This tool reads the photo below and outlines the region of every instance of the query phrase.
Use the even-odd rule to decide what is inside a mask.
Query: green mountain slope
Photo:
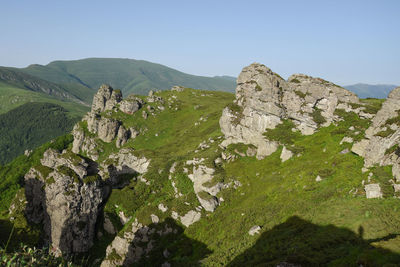
[[[62,135],[71,130],[73,126],[81,117],[75,114],[71,114],[63,107],[55,104],[45,103],[30,102],[22,105],[5,113],[0,115],[0,165],[10,161],[17,156],[23,153],[27,149],[32,149],[58,136]]]
[[[22,89],[6,83],[0,81],[0,114],[4,113],[19,106],[29,102],[42,102],[51,103],[59,105],[63,107],[67,110],[74,116],[81,116],[89,110],[88,107],[72,101],[68,101],[55,98],[45,93],[37,92],[29,90]]]
[[[39,65],[32,65],[20,70],[24,72],[58,84],[68,85],[77,84],[84,87],[97,89],[103,83],[109,84],[115,88],[119,88],[125,93],[147,94],[149,90],[154,89],[165,90],[177,85],[199,89],[226,91],[234,92],[235,84],[235,80],[224,77],[204,77],[186,74],[165,66],[141,60],[110,58],[89,58],[87,59],[68,61],[54,61],[45,66]]]
[[[0,82],[3,84],[7,84],[10,86],[19,88],[35,92],[40,92],[48,95],[54,98],[64,100],[71,100],[79,103],[83,103],[81,98],[73,93],[72,88],[66,89],[59,85],[25,73],[15,68],[0,67]]]
[[[390,92],[392,90],[396,87],[398,86],[394,85],[389,85],[383,84],[373,85],[367,84],[359,83],[357,84],[345,86],[343,87],[355,93],[361,98],[386,98]]]
[[[339,142],[349,133],[350,126],[363,133],[371,121],[358,117],[355,113],[338,112],[343,120],[320,129],[312,135],[306,136],[292,132],[289,121],[269,132],[268,136],[294,148],[298,155],[282,163],[280,157],[282,146],[271,155],[261,160],[246,155],[250,146],[242,144],[230,145],[223,153],[233,160],[216,161],[221,155],[220,141],[222,136],[218,122],[223,108],[231,103],[234,96],[228,93],[191,90],[180,92],[165,91],[155,94],[165,100],[165,109],[159,109],[160,103],[148,103],[149,117],[144,118],[141,111],[133,114],[125,114],[120,111],[104,112],[101,116],[120,120],[126,128],[134,127],[141,133],[137,137],[128,141],[122,148],[135,150],[135,156],[152,159],[148,171],[143,175],[125,175],[126,187],[114,188],[104,207],[104,214],[111,222],[117,233],[109,234],[100,222],[94,247],[83,257],[97,267],[106,254],[106,248],[116,236],[129,236],[133,223],[136,219],[154,229],[149,238],[153,240],[151,252],[133,266],[158,266],[166,262],[174,266],[237,266],[252,265],[274,266],[283,262],[295,263],[304,266],[379,266],[398,263],[400,259],[400,215],[399,200],[393,197],[394,192],[387,181],[391,176],[390,168],[376,167],[371,169],[372,179],[380,182],[384,189],[384,197],[380,199],[366,199],[362,184],[368,179],[368,172],[362,173],[363,159],[352,153],[341,153],[352,144]],[[220,182],[231,185],[217,194],[222,204],[213,212],[201,211],[201,219],[187,228],[171,218],[171,211],[182,215],[200,205],[194,191],[192,181],[188,178],[196,169],[187,162],[194,159],[198,160],[204,159],[202,164],[215,169],[214,177],[206,186],[212,186]],[[30,157],[22,156],[12,163],[0,169],[0,173],[7,171],[8,186],[16,192],[21,178],[15,163],[23,162],[24,171],[28,169],[27,165],[39,164],[38,153],[34,152]],[[16,228],[22,232],[11,242],[15,245],[20,241],[36,244],[27,232],[39,238],[38,228],[30,229],[23,217],[18,217]],[[111,154],[120,151],[113,142],[107,143],[97,140],[97,149],[102,152],[97,162],[101,163]],[[260,234],[252,236],[247,232],[255,225],[260,226]],[[129,219],[125,225],[120,224],[120,212]],[[157,231],[171,228],[177,231],[159,235]],[[96,138],[87,130],[87,124],[79,123],[89,137]],[[0,236],[8,236],[10,229],[5,227]],[[118,261],[118,255],[111,253],[108,257]],[[160,222],[152,223],[152,215],[156,215]],[[8,206],[2,206],[3,215],[8,213]],[[168,208],[166,212],[160,210],[160,204]],[[183,196],[177,197],[174,187]],[[63,143],[59,151],[68,146]],[[318,174],[323,180],[316,182]],[[88,156],[82,153],[81,158]]]

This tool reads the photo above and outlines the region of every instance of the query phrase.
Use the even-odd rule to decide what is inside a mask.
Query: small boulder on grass
[[[261,229],[261,227],[256,225],[252,227],[251,227],[248,233],[250,234],[248,235],[254,236],[255,234],[259,234],[259,232]]]

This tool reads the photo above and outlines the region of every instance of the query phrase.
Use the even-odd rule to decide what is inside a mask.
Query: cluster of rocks
[[[67,151],[60,153],[54,150],[50,149],[44,153],[40,166],[32,167],[25,176],[25,193],[27,202],[26,211],[26,216],[28,220],[37,223],[42,223],[50,245],[55,253],[66,253],[64,254],[85,252],[92,246],[95,233],[95,226],[99,215],[102,210],[102,205],[109,193],[110,188],[103,183],[96,172],[96,167],[94,162],[88,162],[74,154]]]
[[[141,259],[145,255],[149,254],[153,249],[155,241],[154,240],[156,234],[158,239],[163,236],[172,233],[176,234],[178,230],[172,226],[171,226],[166,223],[156,229],[157,221],[153,227],[144,225],[135,219],[130,226],[128,230],[125,231],[123,236],[116,236],[110,245],[106,248],[106,256],[101,265],[101,267],[121,266],[130,266]],[[169,255],[168,251],[164,251],[163,255],[166,259]]]
[[[143,107],[145,103],[142,99],[132,95],[127,97],[126,99],[122,99],[122,94],[120,90],[115,90],[110,86],[106,85],[102,85],[98,91],[94,96],[91,111],[83,118],[82,122],[87,124],[87,132],[82,125],[82,123],[76,124],[73,130],[74,141],[72,150],[74,153],[85,152],[92,160],[97,160],[102,151],[98,149],[97,138],[104,142],[109,143],[116,139],[116,145],[118,148],[122,146],[131,138],[135,138],[139,133],[139,131],[133,127],[126,129],[121,122],[111,117],[110,112],[119,110],[127,114],[133,114]]]
[[[220,126],[226,140],[221,144],[225,147],[233,143],[240,143],[251,144],[257,147],[257,158],[260,159],[271,154],[277,150],[279,144],[274,141],[267,140],[263,135],[267,129],[274,129],[277,125],[281,124],[283,119],[290,119],[295,124],[295,129],[306,135],[313,134],[319,126],[327,126],[337,118],[333,112],[338,108],[348,108],[347,103],[358,103],[359,101],[356,95],[334,84],[321,79],[299,74],[293,75],[286,81],[264,65],[256,63],[244,68],[237,79],[236,98],[233,104],[225,108],[220,119]]]

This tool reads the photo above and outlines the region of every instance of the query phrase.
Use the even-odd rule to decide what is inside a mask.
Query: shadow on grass
[[[283,223],[261,234],[255,245],[236,257],[228,266],[276,266],[280,263],[280,266],[381,266],[397,266],[400,262],[400,255],[385,249],[373,246],[371,242],[384,241],[395,238],[399,234],[393,234],[380,238],[368,240],[363,239],[363,228],[360,226],[358,234],[344,228],[340,228],[332,225],[322,226],[317,225],[302,219],[296,216],[293,216]]]

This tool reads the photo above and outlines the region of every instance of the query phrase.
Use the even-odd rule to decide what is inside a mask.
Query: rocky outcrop
[[[376,116],[372,119],[372,123],[365,133],[365,138],[362,140],[354,144],[351,151],[365,158],[364,161],[365,167],[371,167],[376,164],[382,166],[389,165],[393,165],[392,172],[397,181],[400,182],[400,151],[398,147],[400,140],[400,87],[397,87],[391,92],[386,100],[383,104],[381,109],[377,112]]]
[[[92,106],[92,112],[100,113],[101,112],[108,110],[112,110],[116,105],[116,104],[120,102],[122,98],[122,94],[120,90],[114,90],[111,86],[103,84],[95,95],[93,99]]]
[[[111,154],[101,165],[100,172],[99,172],[103,179],[109,179],[113,185],[115,184],[119,184],[119,176],[126,174],[136,174],[134,173],[142,174],[146,173],[148,168],[150,164],[150,160],[144,157],[139,157],[134,155],[134,150],[132,149],[126,148],[121,150],[117,153]]]
[[[116,236],[110,245],[106,248],[106,256],[101,265],[101,267],[121,266],[131,266],[137,262],[143,257],[149,254],[153,249],[155,242],[163,236],[170,234],[176,234],[177,230],[173,224],[167,223],[165,222],[156,229],[157,222],[152,225],[144,225],[136,219],[132,223],[132,225],[128,227],[122,236]]]
[[[130,95],[125,99],[120,102],[119,109],[123,112],[127,114],[132,114],[139,110],[144,104],[144,102],[143,100],[139,98],[134,96],[135,95]]]
[[[251,144],[257,147],[257,158],[260,159],[271,154],[277,150],[279,143],[267,139],[262,135],[266,130],[273,129],[285,119],[291,119],[298,130],[307,135],[313,134],[319,126],[328,126],[335,118],[334,112],[340,103],[345,102],[359,103],[356,95],[334,84],[321,79],[299,74],[292,75],[287,82],[263,64],[254,63],[243,69],[237,80],[236,99],[232,104],[224,109],[220,121],[220,127],[225,136],[225,140],[221,145],[225,147],[233,143]]]
[[[72,148],[72,152],[77,154],[82,152],[88,156],[90,158],[95,161],[99,158],[99,153],[98,146],[95,139],[91,136],[85,132],[85,131],[79,123],[74,126],[72,133],[74,138]]]
[[[121,122],[113,118],[112,112],[117,112],[119,108],[123,113],[132,114],[142,108],[144,101],[134,95],[130,95],[127,99],[122,100],[122,93],[118,90],[113,90],[109,85],[102,85],[94,97],[91,111],[82,119],[82,122],[74,126],[73,133],[74,139],[72,151],[76,153],[82,152],[89,156],[92,160],[97,160],[101,152],[96,141],[98,138],[104,142],[109,143],[115,140],[116,147],[119,148],[123,146],[130,138],[134,138],[140,133],[133,128],[127,129],[123,126]]]
[[[103,202],[106,198],[109,192],[108,187],[104,185],[102,181],[95,171],[96,169],[92,162],[87,162],[75,155],[65,152],[61,154],[54,150],[47,150],[44,155],[41,161],[43,165],[31,168],[25,176],[25,191],[27,203],[26,210],[26,215],[29,220],[38,223],[43,223],[44,229],[47,236],[53,252],[66,254],[86,252],[92,246],[95,233],[95,226],[102,207]]]

